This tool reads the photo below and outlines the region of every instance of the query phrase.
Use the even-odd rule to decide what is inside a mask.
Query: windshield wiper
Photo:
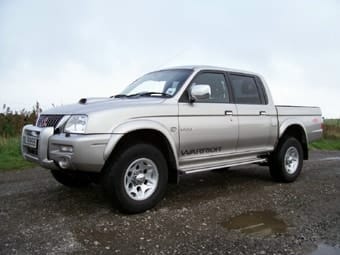
[[[155,95],[158,96],[171,97],[171,95],[166,93],[160,92],[139,92],[141,93],[132,94],[127,96],[127,97],[131,97],[146,96],[151,96]]]
[[[141,93],[129,94],[131,95],[122,94],[118,94],[114,96],[111,97],[116,98],[127,98],[134,97],[151,96],[155,95],[158,96],[171,97],[171,95],[166,93],[160,92],[139,92]]]

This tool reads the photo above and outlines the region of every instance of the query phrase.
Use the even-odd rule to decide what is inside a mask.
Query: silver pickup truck
[[[321,137],[322,133],[322,120],[320,107],[275,106],[270,92],[263,78],[256,73],[216,67],[202,66],[186,66],[165,69],[148,73],[132,83],[120,94],[107,98],[83,98],[76,104],[54,108],[41,113],[35,125],[26,125],[22,132],[22,153],[25,159],[35,162],[50,170],[57,181],[68,186],[77,186],[86,185],[92,182],[100,182],[121,211],[127,213],[138,213],[153,207],[163,198],[169,181],[178,182],[181,175],[248,164],[268,165],[273,180],[284,182],[293,182],[301,172],[304,159],[308,159],[308,143]]]

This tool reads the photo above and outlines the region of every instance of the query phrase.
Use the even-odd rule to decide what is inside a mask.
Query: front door
[[[224,73],[220,72],[203,71],[198,73],[189,86],[194,86],[200,84],[209,85],[211,89],[211,95],[208,99],[198,100],[192,103],[188,102],[179,102],[179,129],[180,147],[179,154],[180,163],[184,164],[195,159],[213,158],[217,159],[235,153],[238,136],[238,120],[236,114],[236,108],[235,104],[230,103],[230,95]]]

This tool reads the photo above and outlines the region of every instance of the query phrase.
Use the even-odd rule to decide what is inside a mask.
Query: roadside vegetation
[[[20,136],[22,127],[27,124],[34,124],[38,115],[42,111],[38,103],[29,111],[22,109],[20,112],[11,110],[9,106],[3,105],[0,115],[0,170],[23,169],[33,167],[35,166],[35,164],[28,162],[22,158],[20,148]],[[340,119],[327,119],[324,123],[324,134],[323,139],[310,144],[310,149],[331,150],[340,150]]]
[[[323,139],[314,142],[310,144],[310,148],[312,149],[329,150],[340,150],[340,119],[326,119],[324,122],[323,131],[324,129],[323,138]]]
[[[20,136],[22,127],[27,124],[31,124],[35,123],[38,114],[41,110],[38,101],[35,106],[30,111],[23,109],[20,112],[11,110],[9,106],[3,105],[2,110],[0,114],[0,170],[22,169],[31,167],[36,166],[32,163],[28,162],[22,158],[20,148]]]
[[[19,136],[15,136],[17,137],[1,137],[0,140],[0,170],[22,169],[26,168],[33,167],[36,165],[23,159],[21,155],[20,148],[20,140]]]

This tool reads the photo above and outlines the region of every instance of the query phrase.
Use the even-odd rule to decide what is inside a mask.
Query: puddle
[[[277,218],[276,213],[272,211],[267,210],[265,211],[254,211],[239,215],[230,219],[229,221],[222,223],[223,227],[232,230],[237,230],[243,233],[247,234],[263,236],[267,236],[278,233],[283,233],[287,231],[287,226],[283,220]]]
[[[337,246],[335,247],[324,244],[319,244],[316,250],[309,254],[312,255],[339,255],[340,253],[340,246]]]

